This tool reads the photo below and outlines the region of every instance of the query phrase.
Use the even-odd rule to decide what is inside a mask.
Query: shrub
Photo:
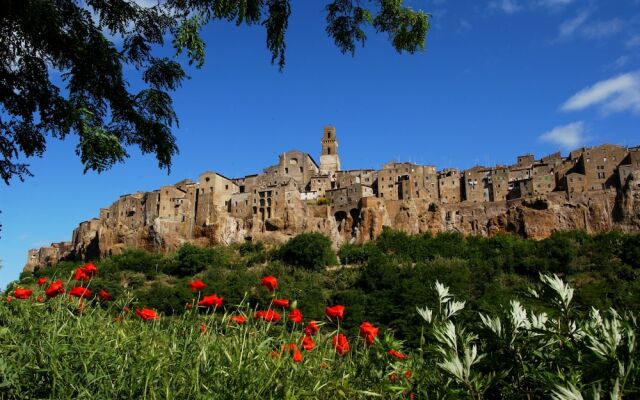
[[[319,233],[303,233],[291,239],[279,249],[279,255],[282,260],[292,265],[298,266],[312,270],[320,270],[324,267],[337,264],[337,260],[336,255],[332,248],[332,244],[329,238]]]

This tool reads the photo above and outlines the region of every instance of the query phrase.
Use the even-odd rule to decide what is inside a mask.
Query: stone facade
[[[518,157],[512,166],[474,167],[464,171],[449,168],[438,171],[435,166],[403,162],[388,162],[380,169],[341,170],[336,129],[328,125],[322,130],[320,166],[310,154],[297,150],[281,153],[276,164],[266,168],[261,173],[237,178],[228,178],[217,172],[202,172],[197,182],[186,180],[149,192],[123,195],[110,206],[100,209],[98,218],[83,222],[73,232],[72,240],[29,251],[26,269],[30,270],[65,259],[88,259],[118,253],[128,247],[139,247],[159,251],[171,251],[186,243],[205,245],[253,240],[282,241],[301,232],[321,232],[331,237],[336,244],[348,241],[365,241],[377,237],[384,225],[414,233],[454,230],[469,234],[491,235],[500,232],[514,232],[527,237],[543,238],[558,229],[584,229],[591,231],[614,229],[631,229],[640,223],[634,219],[640,207],[634,203],[640,191],[640,148],[627,148],[608,144],[574,150],[565,158],[558,152],[538,159],[529,154]],[[627,215],[620,211],[614,216],[614,209],[627,210]],[[616,218],[626,222],[617,225]]]

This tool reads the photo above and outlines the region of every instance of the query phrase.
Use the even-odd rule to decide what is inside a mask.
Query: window
[[[303,170],[303,167],[299,167],[299,170],[302,174]]]
[[[289,170],[288,172],[288,168],[285,168],[285,174],[288,174]]]
[[[210,177],[206,177],[205,180],[207,182],[211,181],[210,180]]]
[[[228,190],[229,189],[229,185],[227,183],[225,186],[225,190]]]

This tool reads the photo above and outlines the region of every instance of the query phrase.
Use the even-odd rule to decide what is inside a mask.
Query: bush
[[[319,233],[303,233],[290,240],[279,249],[279,257],[285,262],[297,266],[312,270],[320,270],[324,267],[337,264],[337,260],[336,255],[332,248],[332,244],[329,238]]]

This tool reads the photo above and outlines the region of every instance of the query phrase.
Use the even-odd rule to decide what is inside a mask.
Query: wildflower
[[[32,289],[16,288],[14,292],[14,297],[18,299],[28,299],[32,294]]]
[[[300,350],[298,349],[296,349],[293,355],[293,361],[296,363],[301,363],[303,360],[302,354]]]
[[[186,303],[185,305],[185,309],[190,310],[193,308],[193,304],[191,303]]]
[[[112,299],[113,296],[110,293],[103,289],[100,289],[98,296],[100,299],[100,300],[105,302]]]
[[[347,339],[345,335],[341,334],[337,334],[339,335],[334,336],[332,340],[334,348],[335,348],[337,354],[341,356],[345,356],[349,351],[350,350],[350,346]]]
[[[261,286],[263,286],[267,288],[270,292],[274,292],[274,290],[278,287],[278,283],[276,278],[274,276],[270,275],[269,276],[263,277],[261,281]]]
[[[87,288],[85,288],[81,286],[76,286],[68,293],[72,296],[83,298],[89,298],[91,295],[91,291]]]
[[[37,302],[42,303],[44,302],[44,298],[41,296],[37,296],[36,299]]]
[[[82,267],[76,269],[73,278],[73,280],[82,281],[87,281],[91,278],[89,276]]]
[[[305,335],[302,341],[302,343],[301,345],[303,349],[307,351],[311,351],[314,349],[315,345],[315,344],[311,337],[306,335]]]
[[[128,306],[124,306],[126,307],[123,307],[122,311],[126,314],[128,314],[130,312],[130,308]]]
[[[275,359],[279,357],[280,355],[280,353],[276,351],[271,351],[270,355],[272,359]]]
[[[146,321],[147,320],[153,320],[160,319],[160,316],[152,309],[147,308],[143,308],[141,309],[135,309],[135,313],[142,319]]]
[[[412,376],[412,371],[410,370],[406,370],[404,374],[405,378],[408,382],[411,380]]]
[[[289,308],[289,300],[287,299],[274,299],[273,301],[273,305],[280,308],[287,309]]]
[[[255,319],[261,319],[268,322],[277,322],[281,320],[281,315],[277,312],[271,309],[269,309],[265,311],[256,311],[255,315]]]
[[[401,360],[405,360],[408,359],[408,356],[403,354],[398,351],[394,349],[390,349],[387,353],[392,356]]]
[[[47,281],[48,283],[48,278],[46,277],[41,277],[37,280],[37,284],[40,286],[44,285]]]
[[[304,331],[305,335],[310,336],[314,335],[315,334],[319,331],[319,327],[315,320],[313,320],[309,322],[309,323],[304,329]]]
[[[123,320],[122,316],[118,316],[114,318],[114,321],[117,322],[121,322]]]
[[[198,302],[198,306],[205,307],[205,308],[216,307],[214,308],[222,307],[224,297],[219,297],[215,294],[209,296],[205,296]]]
[[[239,325],[245,324],[247,320],[243,315],[237,315],[230,317],[230,320],[234,322]]]
[[[360,326],[360,335],[365,341],[366,345],[372,345],[375,340],[378,334],[378,328],[376,327],[372,324],[368,322],[363,322]]]
[[[295,309],[289,313],[288,317],[292,322],[297,323],[302,323],[303,319],[303,316],[301,312],[297,307],[296,309]]]
[[[13,299],[13,297],[11,296],[7,296],[6,300],[7,302],[11,302]]]
[[[207,328],[205,324],[201,324],[200,326],[200,330],[202,333],[206,333],[207,332]]]
[[[190,287],[192,291],[200,291],[206,287],[208,285],[199,279],[195,279],[195,280],[191,282],[188,286]]]
[[[60,294],[61,294],[65,293],[65,291],[61,280],[59,280],[54,282],[45,290],[45,294],[47,298],[52,298]]]
[[[390,381],[396,383],[398,379],[397,373],[395,372],[393,372],[389,374],[388,377]]]
[[[345,310],[344,306],[340,305],[336,305],[334,306],[325,308],[325,313],[329,319],[333,320],[333,321],[337,320],[345,318],[344,317],[344,310]]]
[[[97,274],[98,270],[96,266],[91,262],[89,262],[82,267],[82,269],[86,275],[91,276],[93,276]]]

